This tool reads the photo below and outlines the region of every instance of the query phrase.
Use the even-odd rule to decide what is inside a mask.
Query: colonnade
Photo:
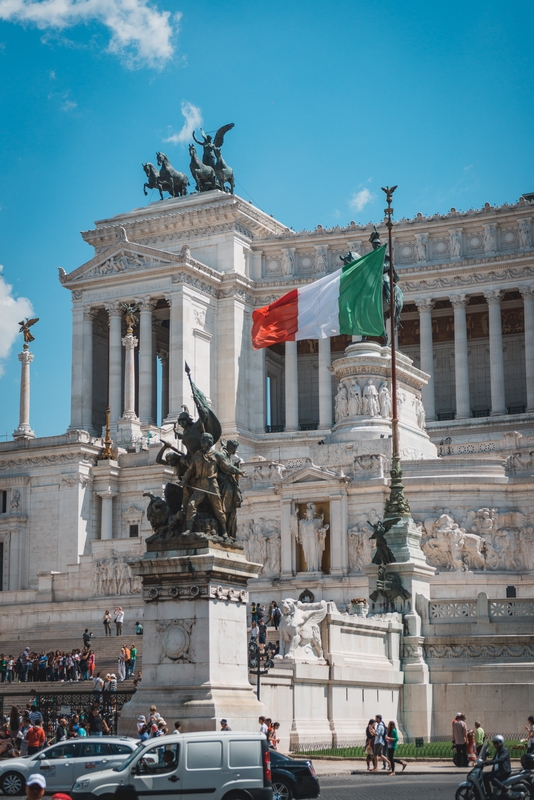
[[[153,314],[159,300],[152,298],[147,298],[137,302],[139,309],[138,336],[123,337],[122,326],[124,311],[120,301],[105,305],[109,326],[109,348],[108,389],[111,425],[114,429],[121,418],[138,420],[141,425],[155,425],[157,418],[157,357],[161,362],[162,375],[161,398],[161,415],[163,420],[173,412],[177,415],[183,402],[183,375],[176,369],[171,381],[169,367],[170,363],[168,350],[157,350],[156,320]],[[80,308],[75,306],[73,310],[73,352],[71,429],[93,430],[93,378],[94,372],[93,327],[99,308],[88,306]],[[182,311],[183,299],[179,293],[173,293],[165,296],[170,308],[169,349],[176,353],[183,351],[184,317]],[[138,347],[138,361],[134,352]],[[136,381],[138,386],[136,403]],[[125,354],[123,371],[123,350]],[[183,358],[176,363],[183,364]]]
[[[503,346],[501,304],[504,290],[487,290],[484,295],[488,308],[488,322],[490,361],[491,416],[506,414]],[[456,404],[456,419],[468,419],[471,415],[469,388],[469,369],[467,323],[466,308],[470,299],[467,294],[451,295],[449,299],[453,308],[454,318],[454,361]],[[423,391],[423,398],[427,420],[436,419],[433,365],[432,311],[435,301],[431,298],[424,298],[415,301],[420,315],[420,347],[421,369],[431,375],[431,379]],[[523,286],[518,288],[523,298],[524,314],[526,397],[526,410],[530,412],[534,411],[534,286]]]
[[[456,294],[449,297],[454,313],[454,365],[456,400],[456,419],[467,419],[471,417],[469,382],[468,336],[466,310],[469,300],[468,294]],[[490,360],[491,416],[506,414],[501,305],[504,290],[487,290],[484,294],[488,307],[488,317]],[[427,420],[436,420],[436,409],[432,323],[432,313],[435,303],[434,298],[423,298],[415,300],[420,316],[420,369],[430,375],[429,383],[423,388],[423,399]],[[526,405],[527,412],[534,412],[534,285],[519,287],[524,306]],[[296,431],[299,427],[298,403],[299,399],[297,347],[297,342],[285,342],[285,431]],[[319,396],[319,428],[332,428],[332,399],[330,367],[331,362],[330,339],[320,339],[318,344]]]

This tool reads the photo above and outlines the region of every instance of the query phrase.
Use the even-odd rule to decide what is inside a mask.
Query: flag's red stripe
[[[274,344],[286,341],[294,341],[298,326],[298,290],[294,289],[275,302],[269,305],[256,310],[252,314],[253,323],[252,334],[252,342],[255,349],[259,349]]]

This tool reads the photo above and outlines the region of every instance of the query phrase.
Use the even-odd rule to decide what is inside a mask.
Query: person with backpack
[[[282,615],[281,610],[277,604],[273,600],[273,605],[271,613],[271,617],[273,625],[276,631],[278,631]]]

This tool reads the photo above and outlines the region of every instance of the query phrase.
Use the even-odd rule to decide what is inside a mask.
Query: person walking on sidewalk
[[[386,728],[382,720],[382,715],[378,714],[375,717],[375,724],[374,759],[374,767],[373,771],[378,771],[378,759],[380,758],[383,763],[383,769],[389,768],[389,762],[383,753],[385,748],[386,742],[385,738],[386,734]]]
[[[365,749],[367,768],[368,771],[371,771],[371,765],[373,762],[374,751],[375,729],[376,724],[374,718],[371,718],[366,729],[366,740]]]
[[[390,775],[395,775],[395,763],[402,765],[402,772],[406,768],[407,762],[395,758],[395,755],[398,744],[398,733],[395,721],[391,720],[388,724],[386,735],[387,752],[386,754],[391,766],[391,770]]]

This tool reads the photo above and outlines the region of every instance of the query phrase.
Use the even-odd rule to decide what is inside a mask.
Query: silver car
[[[51,746],[31,756],[7,760],[0,762],[0,787],[5,795],[11,796],[24,794],[27,779],[31,774],[39,773],[45,776],[48,788],[54,791],[69,790],[79,778],[91,775],[99,770],[112,769],[120,764],[137,748],[138,742],[131,737],[121,737],[105,736],[71,739]]]

